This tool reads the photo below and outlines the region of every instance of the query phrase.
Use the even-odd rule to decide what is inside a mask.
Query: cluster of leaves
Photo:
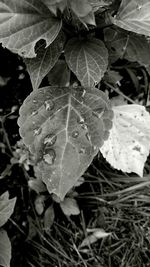
[[[20,109],[20,115],[18,122],[20,133],[24,143],[29,149],[34,158],[35,172],[37,178],[45,183],[49,193],[54,193],[63,201],[65,196],[89,166],[96,154],[100,151],[109,163],[115,168],[127,172],[134,172],[143,177],[144,165],[150,150],[150,116],[145,107],[131,101],[132,104],[123,103],[122,105],[114,106],[107,93],[101,90],[106,89],[121,91],[120,81],[121,77],[113,67],[115,62],[121,59],[130,62],[136,62],[145,69],[147,75],[150,75],[150,47],[149,40],[150,32],[149,28],[150,0],[139,1],[117,0],[30,0],[0,0],[0,41],[4,47],[23,57],[32,83],[33,91],[25,100]],[[46,76],[45,82],[50,85],[42,87],[41,83]]]

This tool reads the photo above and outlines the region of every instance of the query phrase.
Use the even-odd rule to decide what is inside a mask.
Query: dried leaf
[[[106,232],[102,229],[91,229],[92,234],[88,235],[82,242],[80,245],[80,248],[82,248],[86,246],[88,246],[98,241],[98,239],[104,238],[110,235],[112,233],[108,233]]]
[[[137,173],[142,178],[143,174],[144,165],[150,150],[150,114],[146,111],[144,106],[133,104],[130,105],[126,105],[118,106],[113,107],[114,114],[113,125],[108,140],[104,142],[104,145],[100,149],[103,155],[110,164],[115,168],[124,172],[130,173],[133,172]]]

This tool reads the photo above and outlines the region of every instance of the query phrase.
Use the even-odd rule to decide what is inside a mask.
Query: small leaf
[[[41,42],[38,42],[38,45],[36,50],[37,54],[38,55],[34,58],[28,59],[24,59],[25,64],[27,65],[27,69],[30,75],[31,80],[33,88],[33,90],[37,89],[39,86],[42,80],[53,67],[57,61],[63,50],[63,47],[65,39],[64,35],[62,34],[63,33],[59,34],[52,44],[45,48],[45,43]]]
[[[84,17],[88,15],[92,10],[92,8],[88,1],[89,0],[70,0],[70,4],[71,8],[75,14],[79,17]]]
[[[112,119],[113,113],[110,107],[108,99],[104,93],[96,89],[84,88],[80,87],[76,88],[68,87],[46,87],[34,91],[28,96],[21,108],[18,123],[20,127],[20,134],[22,137],[24,142],[29,148],[31,152],[35,155],[37,164],[36,172],[42,179],[47,186],[48,192],[57,194],[62,200],[65,195],[82,175],[85,171],[98,151],[97,148],[103,144],[104,140],[108,138],[109,130],[112,126]]]
[[[2,227],[8,220],[12,214],[13,213],[16,201],[16,197],[11,199],[9,199],[9,195],[8,191],[6,192],[0,196],[0,227]]]
[[[46,210],[44,214],[44,230],[47,232],[50,230],[54,222],[55,216],[55,214],[54,209],[52,204],[51,206],[49,206]]]
[[[144,106],[134,104],[127,105],[117,106],[113,107],[114,114],[113,125],[108,140],[104,142],[104,145],[99,149],[108,162],[115,168],[124,172],[130,173],[133,172],[137,174],[142,177],[143,175],[143,170],[145,162],[150,151],[150,114],[146,111]]]
[[[16,0],[0,0],[0,41],[4,47],[8,48],[13,52],[25,57],[31,58],[36,56],[34,49],[35,45],[40,39],[44,39],[46,42],[47,47],[54,41],[58,34],[61,28],[61,21],[52,16],[47,6],[40,0],[31,0],[33,1],[28,0],[24,1]]]
[[[98,241],[99,239],[104,238],[110,235],[112,233],[108,233],[106,232],[102,229],[90,229],[92,230],[88,232],[93,232],[91,233],[93,234],[88,235],[82,242],[79,247],[82,248],[86,246],[88,246]],[[88,229],[86,230],[88,231]]]
[[[10,267],[11,253],[11,244],[8,236],[6,231],[2,229],[0,229],[0,266],[3,267]]]
[[[129,0],[122,0],[119,10],[115,18],[112,19],[113,23],[118,26],[126,30],[135,32],[136,33],[144,35],[150,36],[150,1],[148,0]]]
[[[66,216],[77,215],[81,214],[80,213],[80,211],[77,203],[75,199],[68,197],[66,197],[61,203],[60,201],[60,206],[63,212]]]
[[[45,202],[44,204],[45,199],[45,196],[43,195],[38,195],[35,199],[34,203],[35,207],[35,209],[38,215],[42,215],[42,214],[44,211]]]
[[[95,38],[86,40],[80,40],[77,38],[73,38],[71,39],[70,39],[65,48],[65,55],[66,61],[69,67],[75,74],[83,86],[94,86],[95,83],[99,83],[105,72],[107,68],[108,62],[108,55],[107,50],[103,42]]]
[[[69,86],[70,82],[70,70],[67,65],[65,61],[60,59],[60,61],[59,59],[51,71],[48,73],[47,78],[48,76],[48,80],[50,84],[51,85],[58,86],[62,87],[60,86]]]
[[[86,26],[86,24],[87,24],[91,25],[96,26],[95,17],[94,13],[93,12],[92,10],[91,12],[84,17],[80,18],[79,18],[82,23]]]
[[[126,59],[132,62],[138,62],[138,63],[146,68],[150,68],[150,45],[146,38],[144,36],[140,36],[123,31],[119,29],[115,30],[116,29],[105,29],[104,33],[106,44],[109,50],[109,55],[111,62],[112,63],[113,63],[120,58],[121,59]]]
[[[38,179],[32,179],[28,181],[28,184],[29,188],[33,190],[38,194],[46,191],[46,187],[44,183],[43,184],[42,180],[37,178]]]

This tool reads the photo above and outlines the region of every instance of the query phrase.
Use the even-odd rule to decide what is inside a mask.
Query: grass
[[[26,243],[29,252],[27,256],[29,266],[33,266],[72,267],[121,267],[146,267],[150,266],[150,250],[149,252],[150,244],[150,178],[149,173],[142,178],[117,172],[110,167],[100,156],[99,161],[97,158],[85,175],[85,183],[78,188],[78,194],[76,198],[78,202],[81,212],[79,216],[73,216],[68,218],[61,214],[56,206],[56,215],[55,220],[50,232],[46,234],[37,227],[38,237],[38,241],[30,240]],[[87,235],[87,229],[92,229],[95,228],[101,228],[110,233],[111,235],[81,249],[80,244]],[[150,165],[150,159],[146,165],[148,169]],[[101,172],[99,166],[101,166]]]

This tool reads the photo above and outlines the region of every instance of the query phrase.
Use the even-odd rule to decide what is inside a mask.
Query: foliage
[[[46,199],[39,195],[47,189],[49,193],[55,193],[60,200],[60,207],[69,218],[74,207],[74,214],[79,214],[77,203],[75,199],[67,195],[91,163],[96,155],[100,151],[109,163],[118,170],[129,173],[135,172],[140,176],[144,176],[144,168],[150,149],[149,135],[150,131],[150,116],[144,107],[148,102],[142,103],[136,99],[132,100],[129,94],[123,92],[122,83],[122,74],[120,70],[124,69],[130,77],[135,88],[139,89],[140,79],[135,66],[138,66],[143,74],[144,84],[148,84],[150,72],[149,62],[150,48],[149,40],[150,32],[150,4],[148,0],[139,1],[113,0],[69,0],[31,0],[0,0],[0,41],[3,46],[22,57],[26,65],[32,83],[33,91],[25,100],[20,109],[18,122],[20,134],[26,148],[19,148],[13,155],[12,164],[18,163],[24,165],[25,170],[29,171],[29,165],[34,166],[35,175],[38,179],[28,181],[29,187],[35,190],[38,195],[35,204],[38,215],[45,214],[44,222],[46,230],[53,223],[54,215],[53,205],[49,205],[45,210],[44,204]],[[112,98],[117,93],[127,100],[116,107]],[[3,225],[12,213],[14,206],[14,201],[9,216],[0,218]],[[148,86],[143,88],[143,93],[148,95]],[[4,198],[9,207],[13,200],[8,200]],[[4,206],[0,204],[0,211]],[[51,215],[52,220],[48,221]]]
[[[51,1],[45,0],[35,1],[23,1],[15,0],[7,1],[0,1],[1,22],[0,27],[0,40],[4,47],[23,56],[30,76],[34,92],[26,99],[20,110],[20,117],[18,121],[20,128],[20,134],[30,151],[34,155],[39,175],[46,185],[50,193],[54,192],[63,199],[66,194],[84,172],[105,140],[110,140],[109,133],[112,126],[112,116],[107,98],[100,87],[105,80],[104,74],[118,58],[124,58],[132,62],[136,61],[148,69],[149,63],[146,56],[149,49],[149,41],[139,34],[149,35],[149,16],[150,6],[148,1],[144,0],[142,4],[124,0],[118,6],[115,1],[63,1]],[[149,152],[149,145],[143,155],[142,169],[138,172],[135,167],[130,168],[119,166],[124,172],[136,172],[142,176],[145,161]],[[47,74],[50,86],[38,89],[43,79]],[[107,150],[109,162],[116,168],[111,152]],[[137,105],[135,115],[139,116],[141,107]],[[119,140],[116,138],[115,149],[119,146]],[[116,118],[117,122],[115,127],[119,128],[120,120]],[[145,129],[144,121],[141,121],[141,127]],[[146,44],[141,53],[141,44]],[[133,118],[132,123],[136,125],[137,121]],[[60,81],[56,81],[60,71]],[[130,150],[128,144],[126,148],[128,154]],[[72,72],[67,74],[67,68]],[[123,151],[123,160],[125,162],[125,156]],[[62,79],[61,72],[66,79]],[[59,87],[52,87],[53,83]],[[120,26],[119,30],[115,25]],[[101,151],[106,150],[102,147]],[[133,139],[136,138],[133,133]],[[140,41],[138,46],[135,45]],[[83,89],[78,86],[82,85]]]

